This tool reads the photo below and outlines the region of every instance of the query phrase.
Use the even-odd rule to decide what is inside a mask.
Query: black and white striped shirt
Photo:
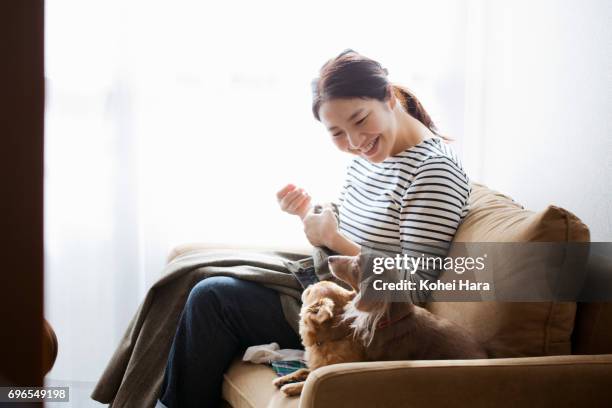
[[[348,165],[346,181],[340,196],[339,215],[339,229],[347,237],[361,246],[393,253],[400,253],[412,256],[445,256],[456,231],[468,210],[468,198],[471,190],[468,179],[454,150],[438,137],[432,137],[396,155],[389,157],[380,163],[371,163],[358,156]],[[418,270],[409,280],[435,279],[441,270]],[[414,301],[423,301],[423,293],[415,295]]]

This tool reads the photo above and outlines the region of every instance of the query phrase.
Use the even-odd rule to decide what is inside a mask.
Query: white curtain
[[[312,117],[310,82],[324,62],[348,47],[380,61],[389,70],[390,80],[413,88],[442,131],[456,139],[455,147],[461,154],[464,128],[468,3],[464,1],[341,1],[276,2],[256,1],[112,1],[50,0],[46,2],[46,67],[47,89],[45,182],[45,313],[59,338],[59,356],[48,380],[96,382],[148,288],[161,276],[166,256],[174,245],[191,242],[287,247],[306,246],[299,221],[279,212],[274,193],[287,182],[299,183],[320,201],[335,200],[341,184],[347,156],[335,151],[323,126]]]

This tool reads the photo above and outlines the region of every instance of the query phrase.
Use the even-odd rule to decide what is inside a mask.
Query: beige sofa
[[[273,387],[274,372],[267,366],[241,362],[238,357],[226,373],[223,388],[224,403],[235,408],[258,407],[433,407],[467,406],[471,407],[564,406],[612,406],[612,303],[539,302],[526,303],[476,302],[432,302],[427,306],[430,311],[460,323],[493,349],[493,358],[478,360],[452,360],[373,362],[338,364],[317,369],[309,376],[301,397],[288,398]],[[528,242],[589,241],[589,229],[575,216],[562,208],[551,206],[540,212],[527,211],[511,198],[474,183],[470,200],[471,210],[455,235],[456,242]],[[200,244],[186,244],[175,248],[169,256],[169,260],[181,254],[211,246]],[[610,265],[597,265],[599,273],[612,273]],[[570,258],[560,262],[572,262]]]

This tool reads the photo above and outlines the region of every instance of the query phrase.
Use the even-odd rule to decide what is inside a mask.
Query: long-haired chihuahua
[[[400,283],[400,272],[396,269],[387,270],[381,274],[374,274],[372,264],[372,255],[363,252],[356,256],[331,256],[328,261],[333,275],[347,283],[355,290],[356,294],[346,306],[343,319],[363,343],[367,360],[422,360],[487,358],[487,352],[465,329],[449,320],[436,316],[424,308],[412,303],[408,291],[380,290],[381,287],[391,287]],[[379,281],[377,285],[373,285],[375,280]]]
[[[331,272],[337,278],[347,283],[354,290],[348,290],[330,281],[323,281],[309,286],[302,294],[302,306],[300,314],[300,333],[305,350],[306,368],[275,379],[273,383],[288,395],[299,395],[310,371],[322,366],[339,363],[361,361],[457,359],[488,358],[485,350],[466,330],[449,320],[438,317],[411,302],[408,293],[392,293],[388,291],[377,291],[372,283],[375,278],[388,283],[399,283],[399,275],[396,270],[380,275],[375,275],[369,263],[370,255],[360,254],[356,256],[331,256],[328,260]]]

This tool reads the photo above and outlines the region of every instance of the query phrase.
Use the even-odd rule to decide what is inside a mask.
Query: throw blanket
[[[110,403],[112,407],[154,407],[161,387],[168,356],[182,310],[192,287],[201,280],[211,276],[220,275],[255,281],[278,291],[285,317],[293,329],[298,332],[299,315],[302,286],[284,264],[301,259],[306,255],[271,251],[201,250],[196,252],[188,252],[176,258],[166,266],[163,276],[149,289],[144,300],[129,324],[125,334],[92,393],[91,398],[102,403]]]

